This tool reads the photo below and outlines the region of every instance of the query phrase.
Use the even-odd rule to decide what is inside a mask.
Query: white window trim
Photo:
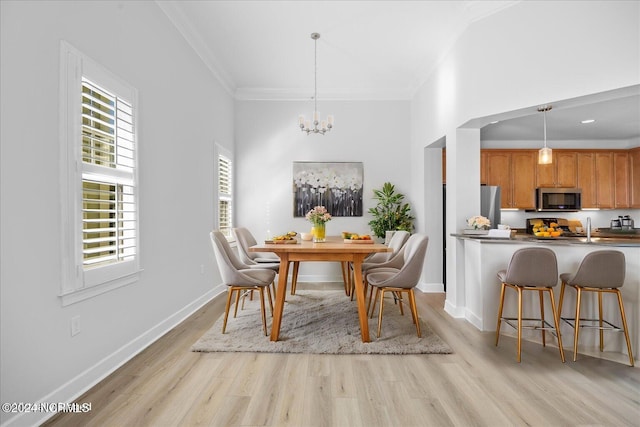
[[[214,210],[215,214],[214,223],[214,228],[218,230],[220,228],[219,207],[220,194],[219,191],[219,166],[218,159],[220,155],[227,157],[230,161],[232,169],[231,189],[232,193],[231,199],[232,227],[234,226],[235,222],[235,165],[234,157],[232,152],[218,143],[214,143],[214,180],[215,178],[214,187],[214,204],[215,202]],[[234,242],[233,234],[227,237],[228,242]]]
[[[135,111],[138,106],[136,90],[66,42],[61,40],[60,49],[60,103],[59,107],[60,121],[59,137],[60,141],[61,193],[61,257],[62,275],[59,295],[63,306],[70,305],[136,282],[141,271],[140,262],[140,236],[138,187],[136,191],[137,252],[135,260],[109,266],[105,269],[98,268],[86,274],[82,266],[82,230],[81,197],[82,193],[81,142],[81,81],[83,76],[97,82],[109,81],[111,91],[131,102]],[[136,188],[138,181],[137,154],[136,156],[135,174]],[[138,153],[139,143],[136,126],[134,130]],[[136,110],[135,117],[140,116]]]

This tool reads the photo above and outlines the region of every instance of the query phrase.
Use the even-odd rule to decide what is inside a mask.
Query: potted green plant
[[[403,202],[405,195],[395,192],[395,186],[388,182],[385,182],[381,190],[374,189],[374,198],[379,202],[376,206],[367,210],[373,217],[369,224],[374,235],[380,238],[384,238],[387,231],[405,230],[411,233],[414,227],[413,222],[414,217],[410,213],[410,208],[409,204]]]

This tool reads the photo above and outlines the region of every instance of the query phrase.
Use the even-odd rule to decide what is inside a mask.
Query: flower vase
[[[315,243],[325,242],[326,240],[326,224],[323,222],[319,222],[314,224],[312,229],[313,241]]]

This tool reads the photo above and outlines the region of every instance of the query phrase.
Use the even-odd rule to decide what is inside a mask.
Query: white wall
[[[4,1],[0,2],[1,28],[1,265],[1,402],[47,402],[68,401],[182,319],[209,297],[220,282],[207,234],[213,225],[213,140],[233,149],[233,101],[212,76],[153,1],[124,2]],[[140,254],[143,270],[138,283],[62,308],[59,296],[61,288],[61,232],[58,122],[59,42],[64,39],[139,90]],[[35,425],[46,413],[28,414],[18,419],[13,414],[1,413],[1,424]],[[70,318],[80,316],[80,334],[70,337]]]
[[[473,197],[478,191],[477,179],[465,179],[479,161],[479,144],[474,141],[459,142],[457,127],[472,119],[561,100],[638,84],[640,77],[640,58],[639,3],[604,1],[559,1],[555,2],[521,2],[501,12],[471,25],[437,69],[422,86],[412,102],[412,181],[412,197],[422,206],[423,178],[422,152],[425,147],[445,136],[447,147],[447,215],[448,233],[463,228],[465,219],[479,211],[479,197]],[[447,255],[447,286],[459,286],[459,248],[451,238]],[[448,310],[456,312],[456,300],[447,295]],[[458,179],[449,179],[454,174]]]
[[[259,241],[263,239],[268,228],[274,236],[290,230],[308,231],[311,225],[302,218],[293,218],[292,165],[293,161],[342,162],[362,162],[364,169],[364,217],[336,217],[327,224],[327,233],[332,236],[344,231],[371,233],[368,223],[372,218],[366,211],[375,205],[373,189],[380,189],[387,180],[396,186],[396,191],[407,194],[406,202],[411,203],[414,216],[420,214],[419,208],[410,197],[409,150],[410,105],[408,101],[323,101],[320,97],[318,107],[322,117],[332,113],[335,117],[335,129],[325,135],[316,134],[306,135],[298,128],[298,115],[312,116],[313,102],[281,101],[237,101],[236,106],[236,187],[237,200],[235,221],[237,225],[247,227]],[[323,280],[342,279],[338,263],[304,263],[300,267],[301,280]]]

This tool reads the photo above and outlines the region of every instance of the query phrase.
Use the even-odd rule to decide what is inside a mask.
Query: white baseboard
[[[453,305],[449,300],[445,300],[444,311],[451,316],[455,318],[465,318],[465,316],[464,309],[461,309]]]
[[[219,285],[204,294],[161,322],[101,360],[60,387],[37,401],[38,402],[72,402],[152,344],[219,294],[226,291],[226,286]],[[1,427],[26,426],[38,426],[57,413],[48,413],[32,412],[19,414],[3,423]]]
[[[483,329],[482,325],[483,325],[482,319],[481,319],[476,315],[470,311],[466,310],[465,311],[465,319],[479,330],[482,331]]]
[[[418,284],[417,289],[425,293],[443,293],[444,291],[444,287],[442,283],[426,283],[422,282]]]

